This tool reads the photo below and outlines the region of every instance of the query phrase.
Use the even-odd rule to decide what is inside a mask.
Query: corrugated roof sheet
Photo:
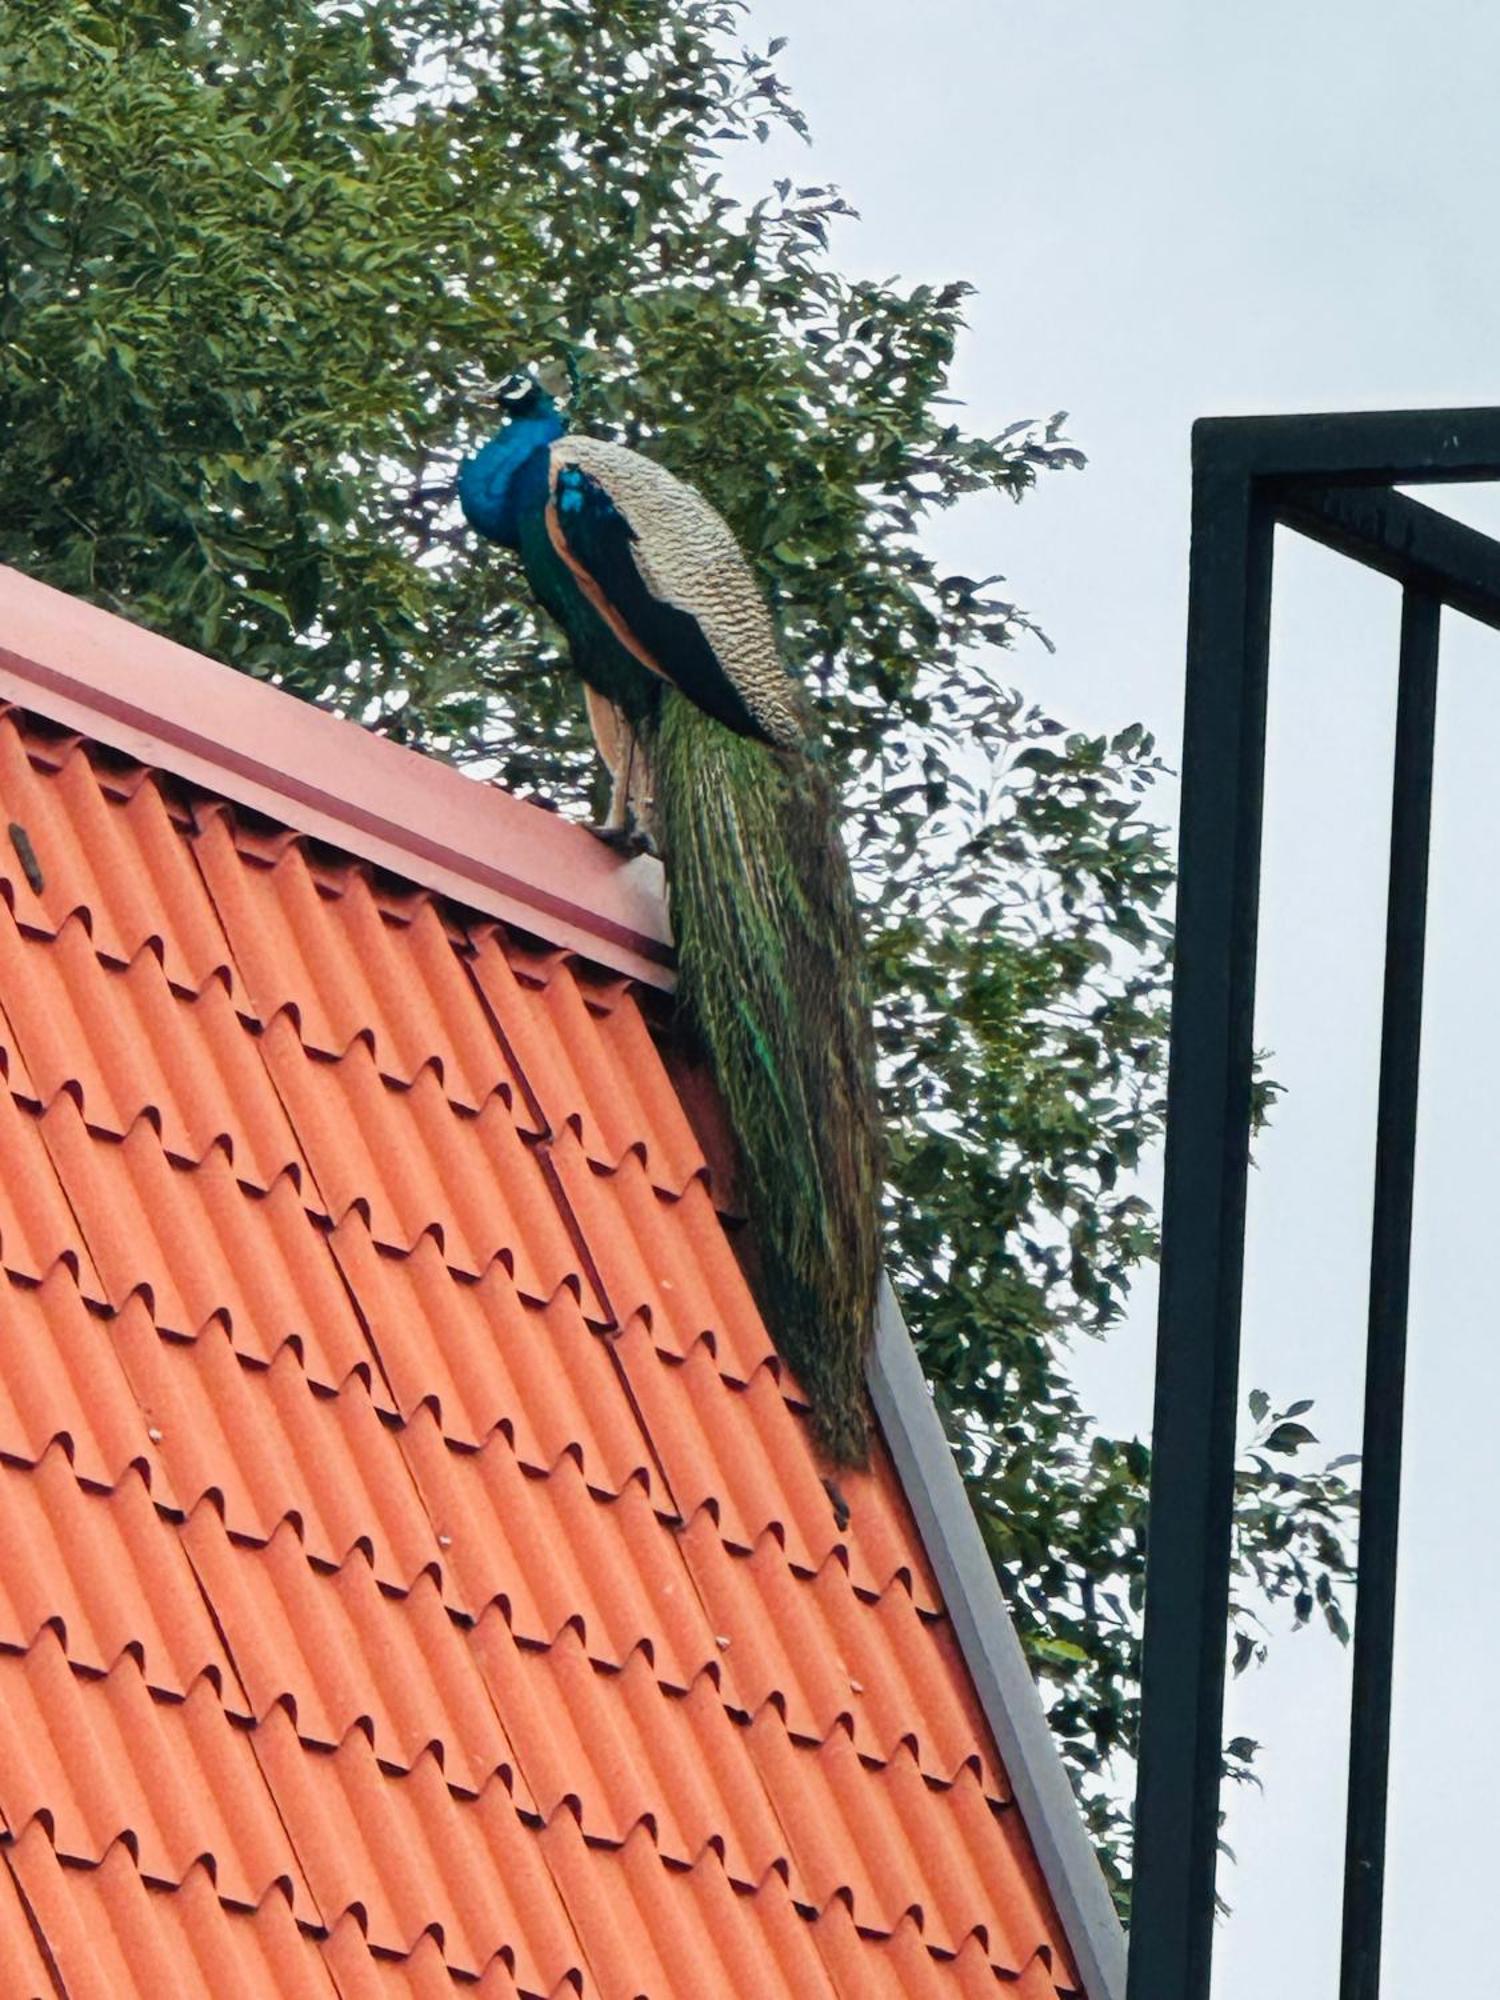
[[[19,1996],[600,1996],[602,2000],[1072,1994],[1078,1981],[898,1483],[885,1457],[841,1482],[847,1518],[823,1487],[797,1390],[776,1359],[733,1250],[733,1197],[661,1060],[646,990],[462,911],[12,711],[0,718],[0,802],[30,840],[0,850],[0,1989]]]

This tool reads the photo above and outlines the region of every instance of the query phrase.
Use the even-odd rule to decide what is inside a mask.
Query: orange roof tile
[[[0,1991],[121,2000],[167,1993],[361,2000],[455,1994],[704,2000],[704,1995],[1048,1997],[1082,1992],[1071,1955],[890,1458],[840,1480],[847,1514],[824,1489],[798,1392],[773,1350],[734,1251],[725,1174],[712,1172],[618,952],[596,968],[345,855],[250,821],[233,803],[10,713],[0,716],[0,800],[29,837],[43,885],[0,837],[0,1720]],[[55,711],[77,725],[77,689]]]

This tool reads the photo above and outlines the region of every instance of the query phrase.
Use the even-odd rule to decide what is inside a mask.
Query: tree
[[[647,448],[711,494],[738,530],[774,601],[790,654],[814,683],[849,790],[850,838],[867,898],[894,1162],[889,1217],[894,1272],[1026,1645],[1052,1686],[1052,1718],[1107,1855],[1123,1855],[1126,1825],[1108,1763],[1133,1737],[1147,1451],[1097,1434],[1069,1382],[1068,1341],[1108,1330],[1154,1228],[1130,1174],[1160,1124],[1168,862],[1142,806],[1160,766],[1140,726],[1103,740],[1069,733],[1010,687],[1002,653],[1029,623],[985,581],[940,574],[923,543],[932,514],[966,494],[1022,495],[1040,475],[1083,463],[1054,420],[977,438],[955,419],[945,390],[967,290],[849,282],[827,251],[837,192],[782,182],[748,208],[725,195],[716,172],[722,149],[799,118],[767,55],[737,46],[738,0],[135,0],[11,0],[0,27],[5,228],[0,250],[0,558],[288,688],[553,802],[581,802],[595,780],[579,702],[508,563],[459,534],[448,487],[457,455],[483,431],[482,384],[529,356],[572,359],[581,424]],[[1338,1624],[1347,1492],[1337,1472],[1276,1471],[1310,1439],[1290,1410],[1262,1427],[1241,1479],[1236,1667],[1259,1650],[1253,1607],[1269,1596]]]

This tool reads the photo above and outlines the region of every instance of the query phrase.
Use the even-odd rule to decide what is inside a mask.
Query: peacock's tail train
[[[664,692],[652,757],[657,829],[667,869],[683,1004],[707,1047],[745,1162],[744,1181],[771,1331],[809,1396],[820,1444],[837,1464],[863,1463],[868,1446],[864,1361],[871,1336],[880,1268],[879,1211],[882,1159],[875,1095],[873,1041],[862,983],[857,907],[832,784],[819,762],[732,733],[679,694]]]

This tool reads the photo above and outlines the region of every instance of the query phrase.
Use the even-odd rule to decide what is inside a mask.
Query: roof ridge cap
[[[670,939],[659,863],[645,855],[623,860],[580,825],[465,776],[443,760],[407,748],[131,622],[0,564],[0,696],[161,770],[166,770],[440,893],[573,950],[588,960],[659,986],[672,985]]]

